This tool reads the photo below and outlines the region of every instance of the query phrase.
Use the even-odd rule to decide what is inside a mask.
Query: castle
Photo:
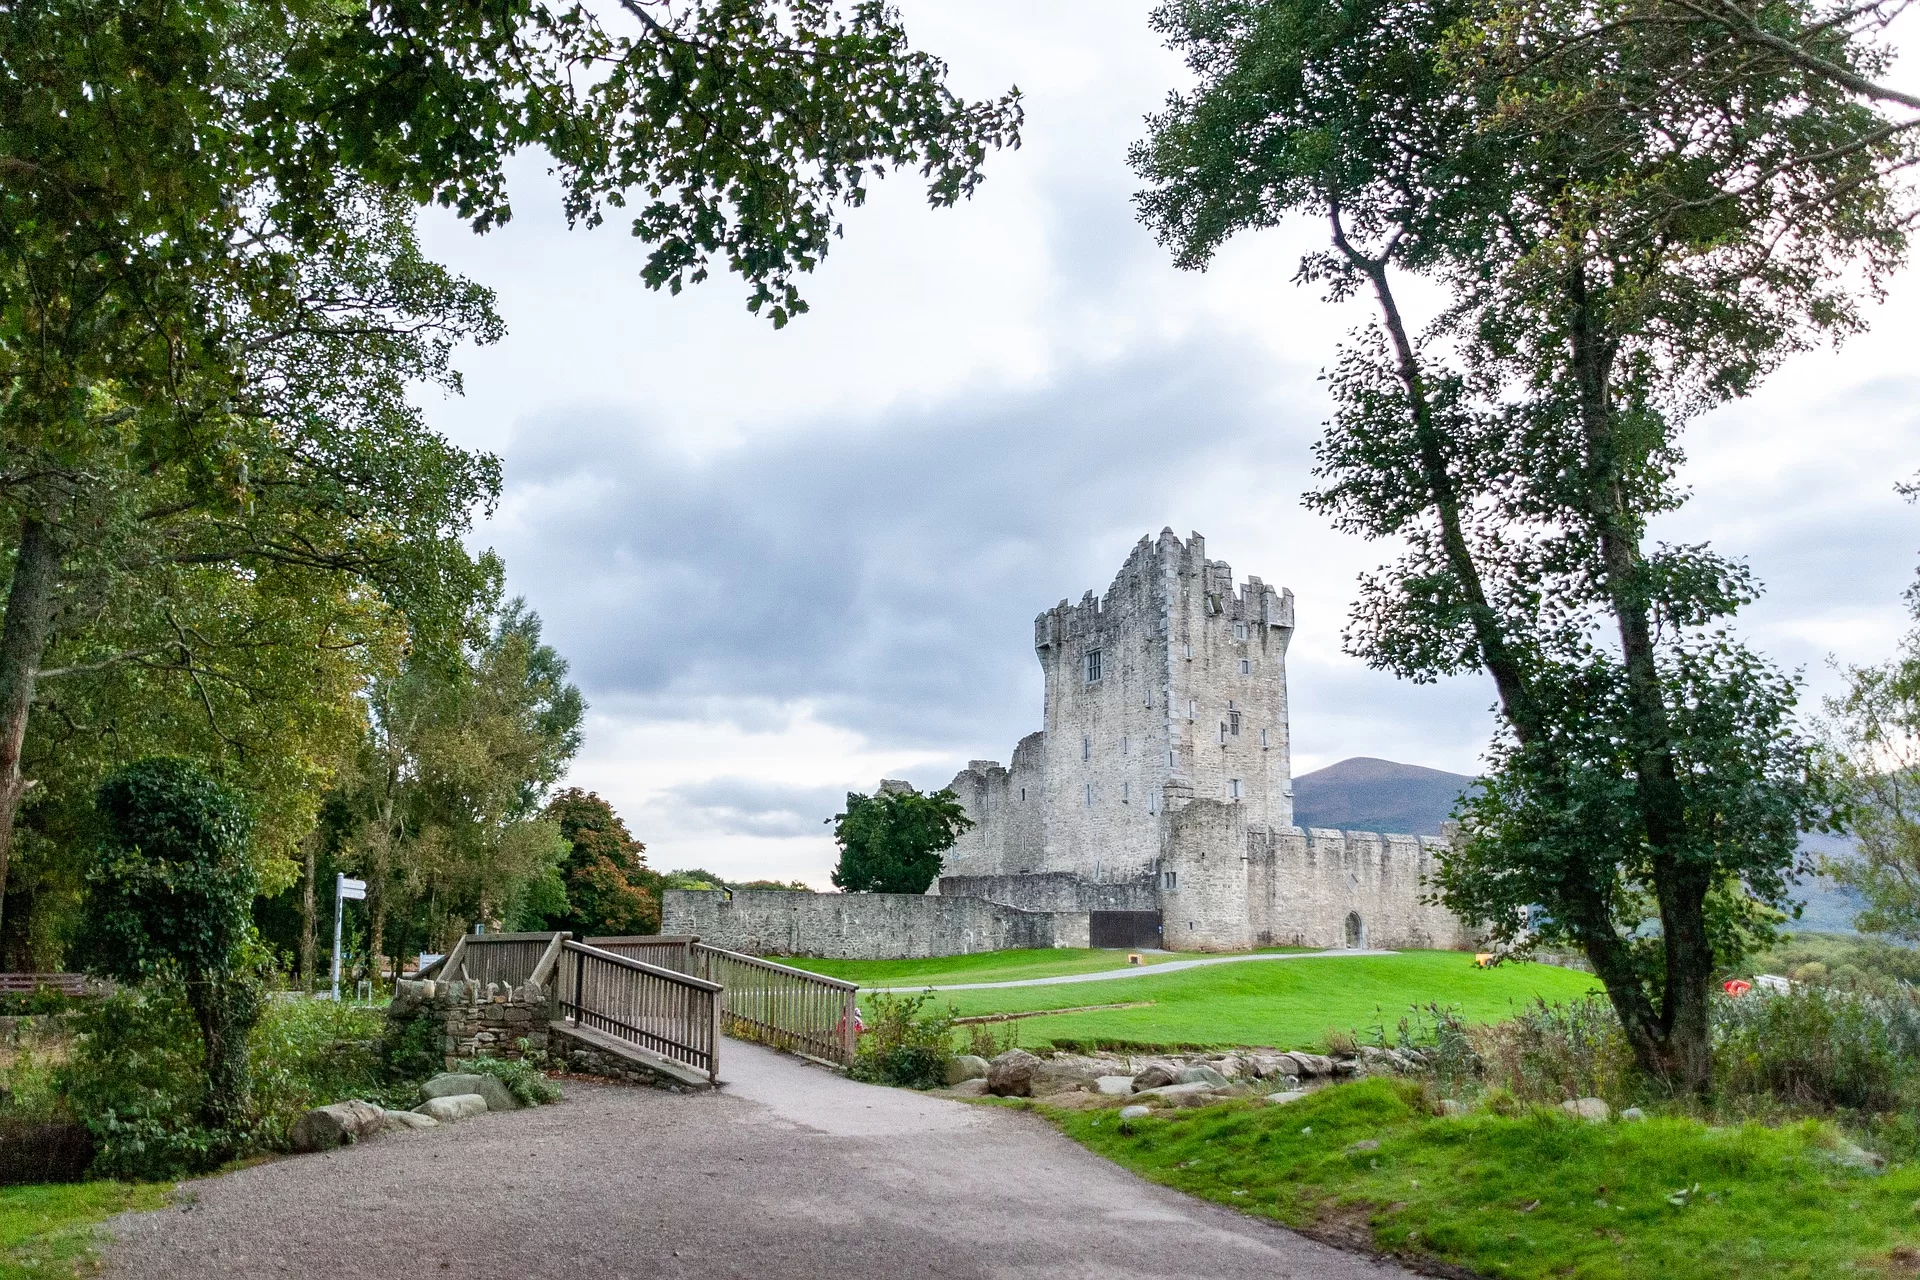
[[[1105,596],[1059,603],[1036,618],[1034,643],[1045,677],[1044,728],[1018,743],[1009,766],[974,760],[950,784],[974,824],[946,856],[945,872],[930,894],[979,899],[1026,912],[1089,912],[1091,944],[1211,951],[1270,945],[1413,947],[1468,947],[1472,939],[1453,915],[1421,900],[1442,841],[1431,837],[1297,829],[1293,823],[1285,656],[1294,626],[1294,596],[1253,576],[1237,588],[1229,564],[1208,559],[1199,533],[1183,542],[1167,529],[1136,544]]]

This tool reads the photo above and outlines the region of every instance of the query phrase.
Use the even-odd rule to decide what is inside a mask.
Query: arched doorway
[[[1365,946],[1365,935],[1364,926],[1361,916],[1356,912],[1351,912],[1346,916],[1345,927],[1345,947],[1352,949],[1359,949]]]

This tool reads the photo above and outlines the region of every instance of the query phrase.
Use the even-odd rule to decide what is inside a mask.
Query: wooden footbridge
[[[532,982],[549,991],[549,1024],[592,1032],[705,1076],[710,1084],[720,1084],[719,1052],[723,1035],[746,1039],[837,1064],[852,1063],[857,1041],[856,984],[703,944],[698,938],[656,935],[575,939],[565,932],[464,935],[449,954],[417,975],[518,987]]]

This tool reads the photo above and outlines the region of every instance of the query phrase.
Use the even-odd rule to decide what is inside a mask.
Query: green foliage
[[[96,1143],[95,1171],[103,1176],[127,1180],[169,1179],[214,1168],[237,1149],[237,1134],[205,1125],[208,1087],[204,1051],[198,1022],[177,984],[155,982],[122,990],[98,1002],[76,1019],[77,1038],[68,1064],[57,1074],[58,1086],[72,1112],[88,1127]]]
[[[1769,1099],[1787,1107],[1888,1112],[1916,1099],[1920,1084],[1920,998],[1908,990],[1890,998],[1808,988],[1786,994],[1716,1000],[1714,1035],[1718,1081],[1723,1098]]]
[[[1861,324],[1861,304],[1902,258],[1909,195],[1891,177],[1907,163],[1897,129],[1834,68],[1871,69],[1885,59],[1865,25],[1827,30],[1822,64],[1730,39],[1711,15],[1577,4],[1168,0],[1154,17],[1195,73],[1134,151],[1144,217],[1186,266],[1203,266],[1229,236],[1304,212],[1330,227],[1331,247],[1303,258],[1299,276],[1338,297],[1370,292],[1381,317],[1342,347],[1328,376],[1337,411],[1316,452],[1321,486],[1308,500],[1346,531],[1399,544],[1405,554],[1364,580],[1345,644],[1373,665],[1419,682],[1482,668],[1497,690],[1502,732],[1438,889],[1451,909],[1504,942],[1574,942],[1593,964],[1645,1069],[1707,1088],[1710,980],[1766,938],[1766,912],[1782,907],[1799,831],[1826,821],[1833,805],[1816,750],[1794,725],[1795,685],[1732,635],[1725,621],[1759,591],[1746,566],[1700,547],[1648,544],[1649,522],[1681,505],[1679,434],[1689,418],[1747,392],[1788,353]],[[1396,289],[1411,274],[1437,289],[1439,316],[1424,333],[1409,328]],[[1768,11],[1785,29],[1820,30],[1819,6],[1793,2]]]
[[[483,1058],[463,1061],[457,1066],[459,1071],[493,1076],[503,1081],[512,1095],[524,1106],[548,1105],[559,1101],[563,1098],[560,1088],[547,1079],[533,1062],[526,1059]]]
[[[201,1120],[210,1132],[236,1134],[244,1127],[249,1098],[247,1037],[259,1015],[263,995],[250,912],[258,881],[247,845],[251,824],[238,798],[194,763],[156,758],[124,767],[102,784],[98,804],[104,828],[100,861],[89,877],[86,953],[92,970],[129,983],[152,981],[178,985],[197,1022],[204,1055],[205,1087]]]
[[[1920,950],[1875,938],[1852,935],[1799,933],[1783,936],[1770,951],[1752,957],[1749,968],[1755,973],[1770,973],[1811,985],[1889,995],[1904,985],[1920,985]]]
[[[1228,1104],[1116,1124],[1111,1111],[1061,1112],[1051,1116],[1071,1137],[1149,1179],[1288,1226],[1335,1231],[1407,1260],[1431,1260],[1480,1275],[1536,1280],[1565,1276],[1652,1280],[1681,1274],[1706,1280],[1749,1280],[1878,1272],[1892,1250],[1912,1247],[1920,1169],[1905,1166],[1871,1177],[1834,1158],[1845,1138],[1826,1123],[1718,1128],[1685,1117],[1654,1117],[1642,1123],[1591,1124],[1524,1105],[1436,1119],[1417,1082],[1369,1080],[1327,1088],[1291,1105]]]
[[[88,997],[76,997],[68,995],[59,989],[51,986],[40,986],[29,992],[14,992],[0,993],[0,1016],[56,1015],[71,1011],[81,1006]]]
[[[659,901],[656,888],[662,878],[645,866],[645,846],[633,837],[610,805],[596,794],[571,787],[555,796],[544,811],[548,821],[555,823],[570,847],[559,869],[565,895],[557,911],[546,912],[541,928],[570,930],[576,938],[656,933],[659,925]]]
[[[943,1084],[946,1064],[951,1060],[955,1011],[928,1010],[932,993],[899,997],[877,992],[867,998],[866,1030],[861,1036],[849,1074],[857,1080],[923,1089]]]
[[[943,852],[952,847],[958,835],[974,825],[951,790],[924,794],[907,787],[884,787],[872,796],[849,792],[845,811],[833,817],[834,837],[842,852],[830,880],[844,891],[923,894],[940,872]]]
[[[407,1019],[387,1021],[376,1048],[383,1081],[393,1086],[413,1086],[442,1071],[445,1063],[444,1028],[429,1016],[417,1016]]]
[[[812,892],[811,887],[803,881],[797,880],[786,882],[764,879],[757,879],[733,884],[732,888],[745,891],[767,891]]]
[[[383,1105],[412,1105],[411,1083],[390,1081],[378,1049],[385,1021],[382,1011],[341,1001],[296,998],[271,1000],[250,1038],[250,1055],[253,1066],[253,1106],[249,1135],[249,1146],[285,1150],[291,1125],[306,1111],[355,1097]]]
[[[1864,930],[1889,934],[1910,942],[1920,941],[1920,754],[1920,632],[1906,636],[1896,657],[1882,665],[1848,667],[1846,694],[1827,700],[1829,742],[1839,760],[1850,808],[1849,826],[1855,842],[1852,854],[1825,859],[1823,869],[1837,881],[1858,889],[1868,904],[1855,923]]]

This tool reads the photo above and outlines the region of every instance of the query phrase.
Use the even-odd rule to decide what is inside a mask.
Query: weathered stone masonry
[[[1009,766],[975,760],[950,783],[975,824],[948,855],[939,895],[975,897],[1028,911],[1160,909],[1165,945],[1173,949],[1222,950],[1268,945],[1466,946],[1472,940],[1451,913],[1420,902],[1441,841],[1423,837],[1294,828],[1285,654],[1294,626],[1293,594],[1251,577],[1237,588],[1229,564],[1208,559],[1198,533],[1183,543],[1169,530],[1137,544],[1104,597],[1061,603],[1035,619],[1035,648],[1046,679],[1045,729],[1020,741]]]

